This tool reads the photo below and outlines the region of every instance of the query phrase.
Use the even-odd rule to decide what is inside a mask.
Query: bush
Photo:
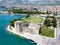
[[[46,19],[44,23],[45,26],[49,27],[51,22],[50,21],[49,19]]]
[[[16,19],[11,21],[10,22],[10,26],[13,26],[14,28],[14,22],[18,20]]]
[[[54,30],[52,29],[50,29],[46,26],[42,26],[40,30],[40,34],[44,36],[50,37],[54,37]]]
[[[27,14],[26,18],[31,17],[29,16],[31,15]]]

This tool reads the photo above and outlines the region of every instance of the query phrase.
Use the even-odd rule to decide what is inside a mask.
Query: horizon
[[[0,5],[4,5],[8,4],[13,5],[18,4],[16,5],[20,4],[18,5],[24,4],[28,5],[26,4],[31,5],[60,5],[60,0],[0,0]]]

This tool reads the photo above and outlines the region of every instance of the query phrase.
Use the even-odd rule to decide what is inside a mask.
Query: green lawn
[[[44,36],[50,37],[54,37],[54,30],[52,29],[47,28],[49,27],[43,26],[42,27],[40,31],[40,34]]]
[[[28,18],[26,18],[21,21],[24,23],[26,23],[30,21],[37,24],[43,21],[43,19],[42,18],[30,17]]]

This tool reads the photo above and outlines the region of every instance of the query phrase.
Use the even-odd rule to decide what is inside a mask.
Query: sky
[[[3,0],[0,0],[1,1]]]
[[[31,1],[40,1],[38,0],[28,0]],[[0,0],[0,1],[4,1],[2,0]],[[47,1],[49,0],[45,0]],[[53,1],[55,0],[51,0]],[[58,0],[58,1],[59,1],[60,0]]]
[[[27,0],[30,1],[50,1],[48,0]],[[0,0],[0,1],[4,1],[5,0]],[[10,1],[11,0],[9,0],[9,1]],[[53,1],[54,0],[52,0],[52,1]]]
[[[38,1],[42,2],[46,2],[49,1],[53,3],[56,1],[60,1],[60,0],[12,0],[13,1],[25,1],[34,2]],[[1,1],[7,1],[5,0],[0,0]],[[10,1],[11,1],[11,0],[7,0]]]

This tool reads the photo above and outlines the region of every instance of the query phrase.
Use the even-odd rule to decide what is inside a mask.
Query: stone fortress
[[[29,33],[29,34],[32,34],[32,35],[28,36],[26,35],[26,37],[31,39],[34,40],[37,43],[37,45],[40,45],[41,44],[41,45],[60,45],[60,23],[59,23],[60,21],[59,20],[57,20],[57,27],[54,29],[54,38],[50,38],[50,37],[44,37],[44,36],[41,36],[39,35],[39,29],[40,29],[41,25],[43,25],[43,24],[35,24],[33,22],[29,22],[24,24],[21,21],[15,21],[14,26],[15,26],[15,30],[16,32],[23,34],[23,33]],[[34,35],[37,35],[37,36],[34,36]],[[31,38],[32,36],[33,38]],[[35,34],[33,35],[33,34]],[[39,35],[39,36],[38,35]]]
[[[24,33],[36,34],[37,36],[39,34],[40,24],[35,24],[31,22],[25,23],[27,24],[22,24],[22,22],[20,21],[16,21],[15,24],[15,28],[17,32]]]

